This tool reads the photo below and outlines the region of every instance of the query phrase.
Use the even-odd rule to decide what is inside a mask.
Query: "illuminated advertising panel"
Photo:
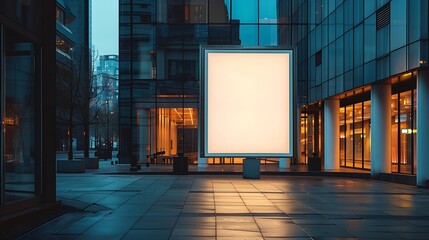
[[[203,124],[202,128],[203,142],[201,147],[205,157],[293,157],[293,59],[291,50],[265,49],[215,49],[201,48],[202,64],[202,112]]]

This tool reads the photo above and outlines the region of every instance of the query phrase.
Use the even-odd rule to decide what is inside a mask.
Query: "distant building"
[[[95,96],[91,105],[91,114],[95,114],[95,123],[92,124],[91,144],[91,148],[108,147],[117,148],[118,126],[118,97],[119,59],[118,55],[101,55],[97,61],[95,71],[94,88]]]

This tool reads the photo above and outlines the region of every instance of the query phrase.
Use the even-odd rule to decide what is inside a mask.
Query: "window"
[[[180,80],[192,80],[196,79],[196,64],[194,60],[168,60],[168,75],[169,79]]]
[[[318,66],[322,64],[322,52],[320,49],[316,54],[316,66]]]

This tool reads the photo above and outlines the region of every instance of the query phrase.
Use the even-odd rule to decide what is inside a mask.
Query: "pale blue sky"
[[[99,55],[118,54],[118,0],[92,0],[92,43],[93,47],[97,50]]]

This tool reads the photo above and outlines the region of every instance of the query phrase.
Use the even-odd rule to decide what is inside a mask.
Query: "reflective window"
[[[351,105],[346,107],[345,114],[346,112],[345,121],[345,125],[346,123],[345,130],[345,152],[346,166],[349,167],[354,167],[354,163],[353,161],[354,157],[353,155],[354,151],[354,147],[353,140],[354,142],[353,123],[353,105]]]
[[[361,24],[355,28],[354,31],[354,46],[353,50],[354,62],[354,66],[355,68],[363,64],[363,24]]]
[[[343,4],[339,6],[336,11],[336,26],[335,24],[336,32],[336,37],[343,35],[344,29],[344,18],[343,14],[344,12],[343,8],[344,4]]]
[[[352,69],[353,67],[353,52],[354,48],[353,41],[353,31],[351,30],[344,35],[344,59],[345,61],[344,66],[344,70],[347,71]]]
[[[364,61],[365,63],[374,59],[375,59],[376,53],[376,16],[375,14],[365,20],[364,25],[364,45],[363,43],[364,51]]]
[[[383,56],[384,55],[388,53],[390,48],[389,39],[389,28],[390,27],[386,26],[377,31],[376,36],[377,34],[377,57]]]
[[[6,203],[24,198],[35,196],[35,165],[36,159],[35,150],[35,124],[36,120],[35,103],[35,89],[34,48],[33,43],[10,31],[6,31],[5,38],[5,51],[4,55],[5,61],[5,80],[4,84],[5,90],[5,101],[2,106],[4,115],[2,120],[3,134],[3,150],[5,190],[4,200]]]
[[[407,10],[407,0],[392,0],[390,4],[391,8],[391,20],[390,24],[391,28],[390,37],[390,49],[391,51],[401,47],[406,44],[407,36],[407,28],[406,30],[407,16],[406,14]]]
[[[363,4],[364,0],[353,0],[354,6],[353,5],[354,17],[354,25],[358,25],[363,19]]]
[[[402,92],[392,95],[392,159],[392,172],[395,172],[409,174],[415,174],[415,158],[416,124],[415,113],[416,115],[416,101],[415,90],[408,91]]]
[[[258,23],[258,0],[233,0],[232,3],[232,19],[235,19],[240,20],[240,24],[253,23],[253,24]]]
[[[370,15],[374,13],[376,10],[376,4],[377,2],[373,0],[364,0],[364,18],[366,18]]]
[[[344,24],[345,28],[344,31],[347,31],[352,28],[354,24],[353,17],[353,0],[345,0],[344,5]]]
[[[370,101],[364,101],[342,107],[340,109],[340,161],[341,166],[365,169],[370,169],[371,162],[370,157],[371,153],[370,136],[370,116],[371,112]]]
[[[335,43],[336,47],[335,53],[336,55],[335,59],[336,61],[336,74],[337,76],[344,73],[344,46],[343,37],[341,37],[337,39]]]
[[[406,71],[406,62],[407,56],[406,51],[406,47],[404,47],[395,51],[391,52],[390,57],[390,67],[391,65],[390,71],[391,69],[390,74],[393,75]]]

